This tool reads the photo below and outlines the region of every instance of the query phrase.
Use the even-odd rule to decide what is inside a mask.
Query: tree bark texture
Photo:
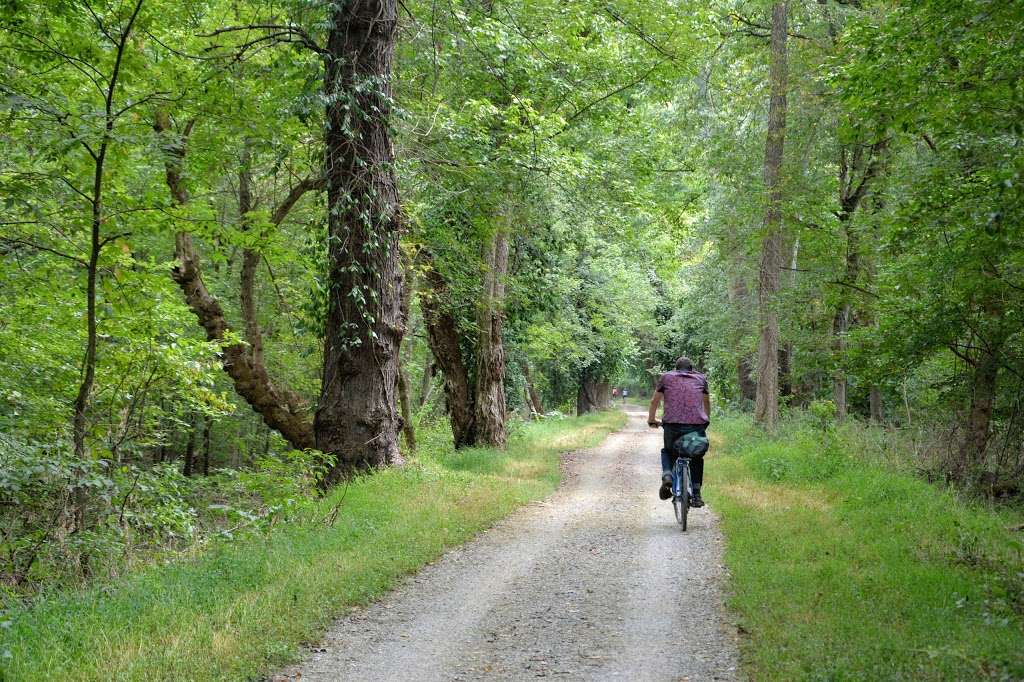
[[[779,384],[780,395],[792,399],[795,393],[793,377],[794,365],[794,353],[792,341],[783,341],[779,351]],[[800,240],[798,236],[793,242],[790,252],[789,266],[785,280],[785,286],[790,289],[794,288],[796,282],[795,278],[799,260]]]
[[[478,315],[479,335],[477,351],[475,414],[478,441],[482,444],[502,448],[507,444],[507,409],[504,388],[505,356],[502,337],[504,312],[505,282],[508,267],[509,249],[507,235],[499,230],[483,248],[483,261],[486,268],[484,275],[484,286]]]
[[[884,409],[881,389],[876,385],[871,385],[869,393],[869,402],[870,420],[876,424],[881,424],[884,420]]]
[[[869,145],[857,142],[840,147],[840,156],[838,168],[839,206],[838,218],[846,244],[844,262],[843,284],[856,285],[862,271],[860,238],[854,217],[870,190],[873,183],[882,171],[888,142],[884,139]],[[833,376],[833,396],[838,420],[845,419],[848,413],[847,380],[845,364],[847,351],[847,336],[854,322],[853,298],[849,287],[840,286],[839,299],[833,319],[833,347],[836,365]]]
[[[426,404],[429,399],[433,389],[433,380],[436,369],[432,354],[426,361],[420,384],[420,389],[416,404],[421,408]]]
[[[524,360],[520,363],[526,385],[528,401],[531,409],[532,414],[535,418],[544,414],[541,398],[532,380],[530,367],[528,361]]]
[[[973,369],[970,404],[965,425],[965,433],[959,450],[959,464],[967,473],[974,469],[976,474],[983,463],[990,436],[990,427],[995,399],[997,394],[999,366],[999,349],[995,348],[992,352],[982,351]]]
[[[357,470],[390,464],[399,459],[398,432],[401,421],[397,410],[398,352],[403,331],[400,306],[402,283],[399,249],[401,214],[394,168],[394,152],[390,134],[392,65],[398,0],[352,0],[331,5],[331,25],[328,37],[325,74],[326,124],[325,132],[329,246],[329,298],[321,395],[315,421],[316,447],[337,458],[322,484],[328,486]]]
[[[409,393],[409,383],[405,360],[399,351],[398,391],[402,421],[402,433],[408,450],[413,453],[416,448],[415,430],[412,421],[411,399]],[[403,267],[405,282],[401,298],[401,314],[406,338],[409,334],[411,319],[411,301],[415,285],[414,273],[411,264],[407,259],[403,259]],[[410,355],[407,351],[406,358]]]
[[[428,345],[443,376],[444,391],[455,447],[460,448],[474,445],[477,439],[475,417],[474,396],[460,345],[457,321],[447,306],[450,296],[447,284],[427,255],[426,260],[428,266],[423,278],[424,287],[420,294],[420,302],[427,330]]]
[[[778,419],[779,369],[778,362],[779,332],[777,315],[774,308],[780,285],[783,240],[781,171],[783,159],[786,121],[788,68],[787,59],[787,2],[773,4],[772,13],[770,80],[771,92],[764,170],[765,182],[769,196],[764,222],[764,233],[759,274],[758,306],[760,331],[759,335],[757,388],[755,406],[755,422],[770,431],[775,429]]]
[[[844,360],[846,351],[846,340],[849,329],[851,310],[850,305],[846,303],[841,305],[835,314],[833,321],[833,349],[836,354],[837,366],[833,374],[833,399],[836,409],[836,419],[840,421],[847,417],[847,380],[845,370],[842,364]]]
[[[245,339],[249,344],[253,362],[259,364],[263,364],[263,348],[262,335],[259,323],[255,287],[256,272],[261,258],[260,252],[252,248],[244,248],[240,277],[240,306],[245,329]],[[238,201],[240,224],[241,231],[248,232],[252,228],[251,212],[256,208],[253,196],[251,165],[251,157],[248,140],[243,148],[238,178],[239,182]]]
[[[267,426],[276,429],[296,450],[316,447],[311,420],[305,403],[299,395],[287,389],[276,386],[263,363],[257,361],[250,346],[244,342],[223,346],[221,353],[222,366],[232,381],[236,391],[263,419]],[[200,255],[190,235],[182,230],[175,237],[175,257],[177,262],[170,274],[183,293],[185,300],[203,328],[209,341],[223,341],[230,328],[219,301],[208,291],[202,276]],[[166,182],[169,188],[174,206],[184,206],[190,199],[181,174],[186,150],[185,146],[193,122],[189,122],[180,136],[172,137],[170,118],[164,113],[158,113],[153,127],[166,138],[164,146]]]
[[[608,381],[600,378],[596,378],[586,373],[580,382],[577,399],[577,417],[585,414],[610,407],[611,397],[611,387]]]
[[[756,384],[753,378],[751,359],[742,351],[736,362],[736,370],[737,384],[742,398],[753,403],[756,398]],[[735,272],[730,276],[729,287],[729,299],[732,304],[744,312],[743,319],[746,319],[746,313],[749,308],[749,293],[748,288],[741,274]]]
[[[195,455],[197,430],[194,418],[190,426],[189,434],[183,459],[182,475],[189,478],[193,475],[195,467]]]
[[[211,437],[212,419],[208,416],[204,416],[203,441],[202,466],[202,472],[203,476],[209,476],[209,469],[211,449]]]
[[[296,449],[306,449],[316,447],[307,407],[304,400],[297,394],[287,389],[279,387],[272,381],[264,364],[256,361],[248,344],[238,343],[224,346],[221,352],[222,365],[232,380],[236,391],[263,419],[267,426],[276,430]],[[206,332],[209,341],[222,341],[230,329],[218,300],[208,291],[202,278],[199,254],[189,234],[180,232],[176,238],[176,258],[178,263],[172,270],[172,277],[181,289],[189,306]]]

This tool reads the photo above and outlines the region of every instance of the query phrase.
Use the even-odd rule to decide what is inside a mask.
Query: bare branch
[[[43,252],[49,253],[76,263],[87,268],[87,263],[82,259],[70,254],[26,240],[24,240],[0,236],[0,242],[15,245],[22,246]]]
[[[618,13],[612,6],[609,5],[604,8],[606,13],[619,23],[625,27],[658,53],[670,60],[674,61],[678,60],[678,56],[669,51],[656,42],[653,38],[639,27]]]
[[[637,86],[642,83],[653,73],[660,67],[670,60],[667,58],[658,62],[636,79],[610,91],[583,106],[566,119],[565,125],[547,138],[550,139],[559,135],[567,131],[571,126],[572,122],[576,120],[592,108],[618,94]]]
[[[264,31],[274,31],[275,33],[263,36],[237,47],[242,52],[258,43],[283,37],[287,37],[290,39],[279,41],[299,44],[321,55],[328,55],[328,51],[322,47],[303,29],[293,24],[279,24],[265,23],[223,27],[206,34],[199,34],[199,37],[212,38],[231,33],[259,30]],[[211,46],[208,51],[214,49],[219,46]]]

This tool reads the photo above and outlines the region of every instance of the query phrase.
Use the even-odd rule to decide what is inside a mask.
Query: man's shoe
[[[661,486],[659,490],[659,498],[662,500],[666,500],[672,498],[672,492],[671,488],[672,484],[672,475],[667,472],[663,474]]]
[[[689,502],[689,506],[695,508],[703,507],[705,503],[702,498],[699,490],[695,490],[693,493]]]

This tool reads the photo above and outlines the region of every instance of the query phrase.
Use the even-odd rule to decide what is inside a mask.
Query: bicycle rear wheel
[[[676,511],[677,520],[681,526],[681,530],[685,532],[687,529],[687,521],[690,498],[690,472],[688,463],[684,463],[681,468],[680,477],[680,493],[677,498]]]

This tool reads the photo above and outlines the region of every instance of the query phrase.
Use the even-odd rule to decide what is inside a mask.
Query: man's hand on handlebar
[[[661,426],[661,422],[659,420],[655,419],[651,420],[649,418],[648,423],[649,427],[653,428],[657,428]]]

